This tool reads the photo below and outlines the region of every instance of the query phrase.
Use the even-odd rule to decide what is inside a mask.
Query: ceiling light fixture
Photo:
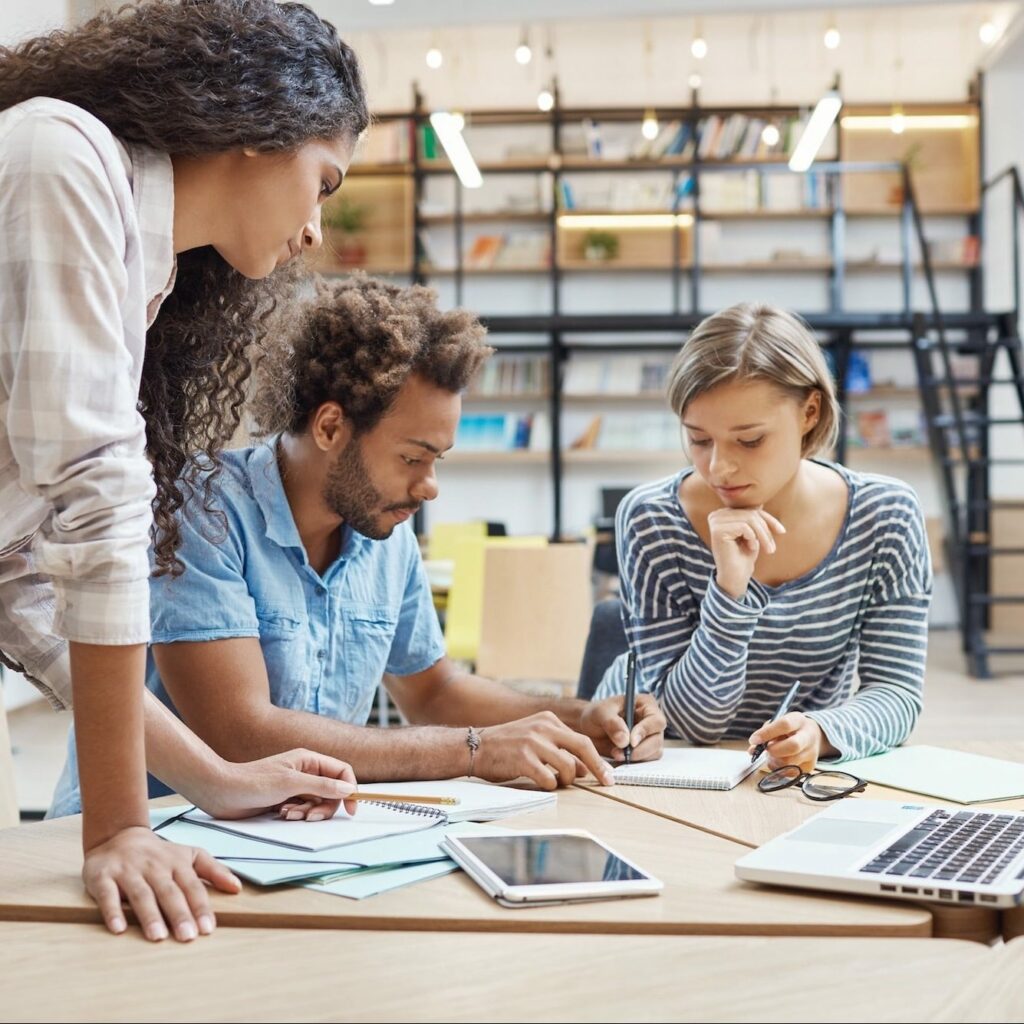
[[[554,97],[551,91],[545,88],[538,93],[536,102],[539,109],[543,112],[548,112],[552,110],[554,106]]]
[[[653,109],[648,109],[645,113],[641,127],[641,132],[644,138],[652,141],[657,138],[659,131],[659,124],[655,113]]]
[[[1001,32],[997,25],[989,20],[987,20],[979,26],[979,38],[982,43],[986,45],[990,45],[994,43],[999,39]]]
[[[516,48],[514,54],[516,62],[523,66],[529,64],[532,58],[532,50],[529,46],[527,32],[524,27],[519,44]]]
[[[791,171],[804,172],[810,167],[835,121],[842,106],[841,98],[836,90],[832,88],[818,102],[800,138],[788,164]]]
[[[428,67],[433,70],[439,69],[443,63],[443,56],[440,49],[435,46],[429,49],[425,56],[425,60]]]
[[[823,38],[823,42],[825,47],[830,50],[836,50],[840,46],[841,40],[841,36],[839,31],[834,25],[830,25],[825,32]]]
[[[479,188],[482,184],[482,176],[461,132],[460,122],[465,124],[461,114],[439,111],[430,114],[430,122],[448,157],[462,185],[467,188]]]

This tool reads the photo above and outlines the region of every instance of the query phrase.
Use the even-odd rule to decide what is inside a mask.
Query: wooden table
[[[754,849],[783,833],[796,828],[828,805],[809,800],[797,786],[767,795],[756,788],[760,773],[754,773],[729,792],[695,789],[634,786],[598,787],[595,782],[577,784],[605,797]],[[1000,912],[983,908],[950,907],[930,903],[936,918],[935,934],[944,937],[989,941],[1001,932],[1008,937],[1024,934],[1024,908],[1000,916]],[[959,749],[1014,761],[1024,761],[1024,742],[1004,741],[990,742],[972,741],[948,745]],[[869,783],[863,795],[865,799],[907,800],[908,792]],[[1001,810],[1024,810],[1024,800],[1010,800],[987,805],[970,805]],[[745,743],[729,742],[721,745],[733,749],[745,749]],[[935,798],[914,795],[914,799],[927,802],[943,803]]]
[[[1024,972],[1017,952],[946,940],[757,938],[636,936],[619,943],[605,936],[294,930],[227,928],[189,944],[146,942],[136,931],[114,938],[97,925],[0,922],[0,1019],[5,1021],[78,1020],[336,1020],[410,1021],[703,1020],[767,1021],[780,1020],[963,1021],[1020,1020]]]
[[[746,851],[745,847],[579,789],[560,791],[557,808],[508,820],[505,824],[522,829],[553,827],[587,828],[666,883],[659,897],[551,907],[510,910],[497,906],[462,872],[358,902],[294,887],[260,889],[247,885],[239,896],[211,895],[222,926],[507,932],[561,932],[622,934],[864,936],[924,937],[932,934],[932,916],[928,909],[885,901],[786,891],[737,881],[733,863]],[[98,922],[98,910],[84,894],[80,880],[80,817],[22,826],[0,832],[0,920]]]

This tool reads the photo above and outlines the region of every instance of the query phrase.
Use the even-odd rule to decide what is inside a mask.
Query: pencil
[[[415,795],[398,795],[386,793],[376,793],[359,790],[343,798],[346,802],[350,800],[432,805],[457,805],[461,802],[458,797]]]

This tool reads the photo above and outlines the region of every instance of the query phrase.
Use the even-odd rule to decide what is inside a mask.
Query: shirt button
[[[317,650],[317,658],[321,661],[325,659],[326,655],[326,651],[323,649]]]

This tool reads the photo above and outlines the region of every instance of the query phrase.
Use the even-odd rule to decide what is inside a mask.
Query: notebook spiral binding
[[[722,790],[727,790],[731,788],[728,783],[720,778],[705,776],[695,776],[683,777],[676,775],[652,774],[615,777],[616,785],[636,785],[675,788],[688,788]]]
[[[370,806],[382,807],[408,814],[436,818],[438,824],[448,824],[448,813],[440,808],[419,804],[379,800],[370,800],[365,802]]]

